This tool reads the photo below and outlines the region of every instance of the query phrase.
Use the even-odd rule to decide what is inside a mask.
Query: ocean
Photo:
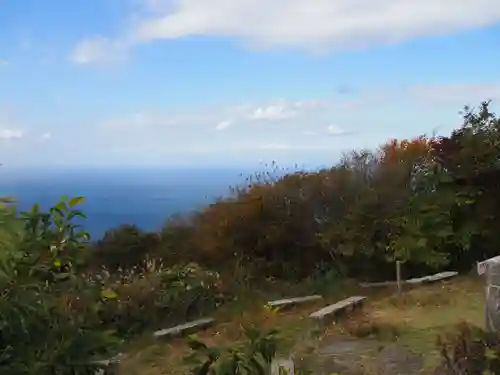
[[[212,202],[218,197],[228,196],[229,188],[243,182],[252,171],[239,169],[197,169],[193,168],[179,169],[171,169],[104,169],[42,170],[20,171],[0,169],[0,194],[16,197],[20,211],[30,209],[34,203],[39,203],[43,209],[47,209],[56,203],[61,196],[85,196],[86,202],[81,206],[87,217],[83,224],[94,240],[102,237],[106,230],[124,224],[134,224],[145,230],[159,230],[170,215],[188,213]]]

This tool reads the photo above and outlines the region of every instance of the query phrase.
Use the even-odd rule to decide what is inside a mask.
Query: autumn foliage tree
[[[325,268],[335,270],[336,274],[365,279],[388,279],[394,271],[394,261],[404,261],[406,276],[417,275],[448,268],[467,269],[475,261],[497,253],[496,246],[499,242],[500,182],[500,123],[486,101],[477,109],[465,108],[463,125],[448,136],[440,137],[419,136],[405,140],[392,139],[375,150],[361,150],[345,155],[336,166],[315,172],[266,173],[250,178],[245,184],[233,189],[231,198],[221,199],[199,211],[187,220],[170,220],[156,239],[154,246],[157,255],[175,262],[195,261],[220,271],[231,278],[253,282],[268,277],[295,280],[306,278]],[[116,249],[135,248],[129,255],[142,257],[147,246],[143,236],[136,233],[126,241],[118,240],[127,230],[110,241],[117,244]]]

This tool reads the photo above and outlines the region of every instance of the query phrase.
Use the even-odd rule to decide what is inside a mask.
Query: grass
[[[344,291],[343,296],[336,293],[326,297],[324,301],[276,313],[270,311],[264,307],[266,299],[262,298],[245,298],[246,303],[241,299],[223,308],[215,317],[219,324],[198,334],[206,344],[225,347],[237,345],[243,338],[243,326],[251,324],[263,330],[278,328],[285,342],[280,350],[285,357],[292,351],[298,355],[308,352],[323,339],[333,339],[347,335],[361,339],[371,338],[379,341],[383,344],[396,342],[424,356],[426,369],[436,368],[439,358],[436,341],[438,335],[444,333],[458,323],[466,321],[472,324],[482,326],[484,317],[483,308],[483,281],[476,278],[464,277],[427,286],[421,286],[407,291],[400,297],[393,296],[390,290],[370,294],[362,313],[357,314],[341,323],[328,325],[319,333],[319,339],[313,339],[312,334],[316,329],[308,317],[310,312],[353,293],[352,289]],[[122,375],[185,375],[189,372],[182,362],[183,356],[189,352],[185,339],[179,338],[165,342],[154,342],[149,339],[139,339],[132,343],[122,364]]]
[[[482,327],[484,323],[484,281],[478,278],[464,277],[431,285],[417,287],[404,293],[401,297],[392,296],[380,299],[369,303],[363,313],[354,317],[343,325],[341,330],[357,337],[373,336],[382,342],[396,342],[423,356],[425,368],[429,371],[439,365],[439,350],[436,343],[437,337],[450,331],[458,324],[463,322]]]
[[[299,307],[284,311],[272,312],[266,307],[267,299],[262,296],[248,296],[247,300],[242,298],[224,307],[214,316],[218,323],[214,326],[197,334],[203,342],[211,346],[232,347],[241,343],[244,338],[244,332],[243,327],[250,325],[257,327],[264,331],[277,328],[281,331],[282,345],[279,350],[281,355],[287,355],[297,342],[304,342],[314,327],[308,316],[313,311],[323,306],[324,302],[310,303],[305,307]],[[183,363],[183,357],[189,353],[185,338],[178,338],[164,342],[156,342],[150,339],[143,338],[132,343],[122,363],[121,374],[126,375],[186,375],[188,370]]]

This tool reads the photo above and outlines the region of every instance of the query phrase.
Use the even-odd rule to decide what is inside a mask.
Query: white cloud
[[[9,62],[6,60],[4,60],[0,59],[0,66],[5,66],[9,65]]]
[[[146,152],[159,160],[178,154],[216,155],[225,161],[225,152],[253,155],[291,155],[295,153],[336,152],[341,149],[375,147],[390,137],[407,137],[428,132],[438,126],[457,126],[455,115],[467,101],[460,100],[449,105],[442,106],[416,99],[416,95],[427,99],[433,92],[437,99],[444,100],[458,91],[465,93],[475,92],[477,96],[495,92],[494,85],[486,89],[481,85],[424,85],[420,86],[373,89],[359,92],[354,99],[342,95],[323,99],[283,99],[218,107],[194,107],[187,110],[160,112],[148,112],[140,109],[93,124],[94,129],[88,129],[96,143],[96,147],[103,154],[111,154],[130,159],[137,158]],[[408,125],[401,127],[402,120]],[[464,87],[457,91],[457,86]]]
[[[9,140],[18,139],[23,138],[24,134],[21,130],[15,129],[3,128],[1,129],[0,130],[0,140]]]
[[[500,2],[496,0],[414,0],[244,0],[142,0],[145,11],[129,32],[117,39],[126,46],[162,39],[168,40],[192,36],[214,36],[235,38],[260,48],[291,47],[314,51],[325,51],[329,49],[348,49],[364,47],[381,43],[395,43],[422,36],[449,34],[463,30],[488,26],[500,21]],[[87,39],[87,49],[98,49],[100,53],[85,53],[80,60],[89,62],[117,51],[107,48],[109,41],[101,37],[93,41]]]
[[[332,124],[328,126],[327,129],[328,134],[335,135],[343,135],[347,133],[347,132],[338,126],[334,124]]]
[[[216,113],[207,114],[206,122],[210,116],[217,118],[215,129],[221,131],[238,124],[253,122],[257,121],[262,122],[274,122],[290,120],[300,117],[327,107],[332,105],[330,101],[317,99],[291,100],[280,99],[257,105],[248,103],[221,110],[218,114]]]
[[[261,144],[258,148],[266,150],[287,150],[291,148],[292,147],[288,144],[282,143],[266,143],[265,144]]]
[[[80,41],[74,49],[70,57],[70,60],[77,64],[88,64],[96,61],[103,62],[111,62],[124,59],[126,52],[126,45],[120,42],[109,39],[102,36],[98,36],[93,38],[88,38]]]
[[[232,125],[232,122],[228,120],[224,120],[220,122],[219,122],[215,128],[216,130],[220,131],[226,129]]]
[[[42,134],[40,138],[40,140],[45,141],[46,141],[52,138],[51,132],[47,132],[43,134]]]
[[[250,114],[250,118],[254,120],[260,120],[275,121],[289,119],[297,116],[297,111],[292,107],[287,106],[285,102],[281,104],[275,104],[257,108]]]
[[[327,100],[311,99],[293,101],[289,100],[280,99],[262,106],[252,108],[248,114],[249,119],[254,120],[274,121],[289,120],[300,116],[308,112],[323,108],[331,104]]]

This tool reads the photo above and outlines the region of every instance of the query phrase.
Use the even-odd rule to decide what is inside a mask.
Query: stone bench
[[[363,282],[359,283],[359,286],[363,288],[380,287],[392,287],[397,285],[397,282],[395,281],[384,281],[380,282]]]
[[[321,300],[323,297],[319,295],[312,295],[310,296],[300,297],[284,299],[272,301],[268,302],[268,306],[272,308],[278,308],[283,309],[310,302]]]
[[[325,307],[309,315],[309,317],[318,321],[322,321],[331,318],[336,318],[342,313],[349,309],[354,310],[356,307],[361,306],[366,297],[362,296],[353,296],[346,299],[337,302],[331,305]]]
[[[415,278],[407,280],[403,283],[412,285],[425,284],[436,282],[448,279],[454,277],[458,276],[458,272],[452,271],[445,271],[447,272],[443,272],[418,278]]]
[[[430,283],[444,280],[458,276],[458,272],[452,271],[445,271],[447,272],[443,272],[432,275],[427,277],[425,281],[424,279],[424,283]]]
[[[167,329],[159,330],[153,333],[154,338],[161,339],[159,338],[173,337],[180,336],[193,333],[200,330],[204,329],[214,324],[215,320],[212,318],[205,318],[175,326]]]
[[[458,272],[452,271],[448,271],[444,272],[438,273],[437,274],[404,280],[401,281],[401,284],[405,285],[416,285],[436,282],[458,276]],[[375,287],[397,287],[397,281],[383,281],[385,282],[361,283],[360,282],[359,286],[364,288]]]

